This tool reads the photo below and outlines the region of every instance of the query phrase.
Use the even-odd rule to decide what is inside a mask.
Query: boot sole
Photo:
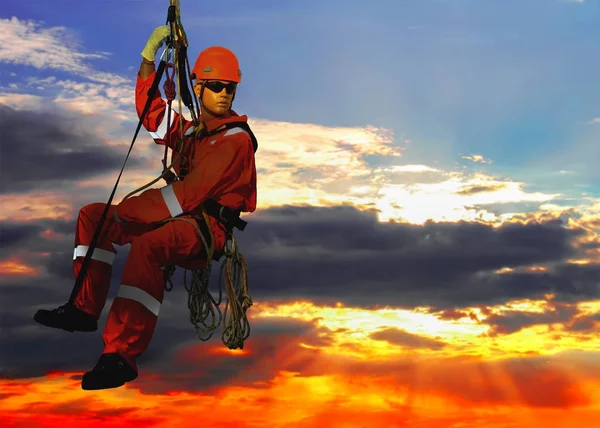
[[[103,384],[97,383],[95,385],[93,381],[87,381],[89,382],[82,381],[81,388],[83,390],[89,391],[98,390],[111,389],[118,388],[124,386],[125,383],[117,383],[119,384],[113,383],[110,384],[106,383]]]
[[[82,390],[86,390],[90,391],[93,390],[97,390],[112,389],[121,387],[125,385],[125,383],[130,382],[130,381],[108,382],[95,382],[95,380],[82,380],[81,387]]]
[[[110,373],[98,373],[91,371],[92,372],[85,373],[82,379],[81,388],[84,390],[94,390],[111,389],[120,387],[134,380],[139,376],[131,374],[125,377],[121,376],[117,379],[115,375]]]
[[[79,332],[92,332],[97,331],[97,326],[91,327],[88,329],[84,329],[71,327],[59,324],[54,323],[44,320],[39,319],[35,315],[34,319],[38,324],[52,328],[60,329],[71,333],[76,331]]]

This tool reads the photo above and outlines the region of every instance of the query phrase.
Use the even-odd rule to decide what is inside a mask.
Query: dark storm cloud
[[[564,324],[567,329],[574,332],[581,333],[597,333],[600,329],[600,313],[590,315],[583,315],[577,316],[572,319],[568,322]]]
[[[576,256],[571,241],[584,232],[574,229],[566,229],[560,221],[524,224],[507,224],[499,228],[474,223],[427,224],[420,226],[377,222],[374,215],[349,208],[285,208],[263,211],[261,219],[253,219],[244,233],[237,234],[240,245],[251,267],[252,290],[259,296],[309,298],[321,302],[343,301],[355,305],[430,305],[441,309],[476,304],[492,304],[512,298],[538,297],[553,291],[566,300],[590,298],[598,295],[598,266],[559,265],[553,272],[496,275],[493,271],[506,267],[516,267],[542,263],[558,263],[567,258]]]
[[[122,164],[125,153],[112,147],[104,146],[100,137],[82,130],[82,126],[75,119],[71,119],[52,113],[15,110],[5,105],[0,105],[0,127],[2,134],[0,141],[1,162],[0,169],[0,193],[18,193],[34,190],[54,190],[66,182],[73,180],[77,181],[119,168]],[[144,161],[133,158],[128,160],[128,166],[137,166]]]
[[[564,259],[577,256],[570,242],[583,232],[576,229],[566,229],[559,221],[525,224],[508,224],[498,228],[469,223],[410,225],[377,222],[374,215],[349,208],[288,208],[264,210],[259,218],[253,218],[245,231],[237,234],[241,250],[249,264],[250,292],[254,298],[308,298],[320,302],[340,301],[364,306],[381,305],[427,305],[442,310],[460,306],[493,304],[512,298],[538,297],[551,292],[563,301],[573,301],[598,296],[599,265],[560,264]],[[35,259],[45,264],[50,273],[66,279],[72,278],[72,257],[75,222],[43,221],[34,224],[4,224],[0,250],[3,257],[18,251],[49,252],[51,256]],[[516,267],[547,262],[559,264],[547,272],[534,272],[495,274],[495,270],[505,267]],[[118,254],[113,271],[113,277],[120,277],[128,247],[116,247]],[[41,233],[45,230],[64,234],[58,239],[47,239]],[[212,284],[216,287],[216,268]]]
[[[257,298],[308,298],[320,302],[340,301],[364,306],[381,305],[428,305],[442,310],[460,306],[493,304],[512,298],[538,297],[550,292],[556,293],[561,301],[574,301],[597,296],[599,267],[595,265],[560,264],[563,259],[577,256],[570,242],[582,232],[576,229],[565,229],[560,221],[526,224],[508,224],[498,228],[469,223],[410,225],[377,222],[374,215],[349,208],[287,208],[264,210],[259,218],[252,218],[247,229],[237,235],[240,247],[249,264],[250,294]],[[0,251],[4,258],[17,251],[50,252],[50,257],[38,258],[52,274],[72,281],[72,257],[75,221],[41,221],[34,224],[3,224]],[[495,270],[505,267],[516,267],[547,262],[560,263],[549,272],[535,272],[495,274]],[[113,271],[113,277],[120,277],[128,247],[116,247],[118,254]],[[58,239],[48,239],[41,234],[45,230],[64,234]],[[216,271],[212,283],[216,288]]]
[[[36,225],[2,223],[4,224],[0,224],[0,245],[2,248],[15,247],[19,245],[24,241],[38,234],[42,231],[41,227]]]
[[[519,311],[508,311],[498,315],[491,315],[485,320],[485,324],[490,325],[491,328],[490,335],[498,335],[511,334],[519,331],[525,328],[536,325],[548,325],[562,323],[567,323],[575,317],[579,312],[578,307],[566,304],[551,304],[544,312],[538,313]]]
[[[468,318],[472,320],[477,321],[478,320],[477,316],[474,312],[468,311],[458,310],[453,308],[449,308],[435,314],[439,319],[446,320],[458,320],[462,318]]]
[[[575,303],[569,303],[548,301],[541,312],[536,312],[512,310],[494,313],[485,305],[479,308],[487,318],[481,320],[474,312],[454,309],[448,309],[432,313],[440,319],[453,320],[467,318],[490,326],[490,330],[487,334],[491,336],[512,334],[529,327],[543,324],[553,331],[555,325],[562,325],[566,332],[583,333],[594,333],[600,326],[600,313],[590,315],[581,312]]]
[[[517,224],[494,228],[476,224],[427,224],[423,226],[378,223],[374,215],[349,208],[286,208],[263,210],[258,217],[250,218],[248,228],[237,235],[240,247],[249,264],[250,293],[257,304],[266,299],[308,298],[318,304],[342,301],[347,305],[370,306],[403,306],[428,305],[452,318],[459,315],[452,310],[468,305],[482,306],[502,303],[511,298],[535,298],[555,292],[557,301],[569,302],[598,297],[599,266],[560,264],[551,271],[494,275],[496,269],[548,262],[558,262],[576,255],[570,241],[582,232],[575,229],[567,229],[558,221],[535,224]],[[50,252],[50,257],[36,256],[30,260],[45,265],[49,278],[2,278],[0,308],[0,326],[3,342],[0,365],[5,376],[36,376],[50,370],[87,370],[93,367],[102,349],[100,334],[109,308],[108,303],[100,320],[100,331],[90,334],[56,331],[34,324],[32,317],[37,309],[54,307],[66,301],[74,283],[72,268],[74,222],[42,221],[35,224],[10,224],[1,245],[2,256],[23,252]],[[178,376],[185,374],[169,362],[175,348],[198,341],[188,318],[187,294],[183,287],[183,269],[178,269],[173,280],[176,289],[166,295],[154,338],[147,352],[140,360],[141,368],[162,373],[173,369]],[[304,343],[324,341],[312,325],[293,325],[281,336],[282,323],[254,323],[251,337],[260,349],[247,358],[233,357],[217,369],[221,374],[188,381],[204,386],[213,385],[242,371],[249,371],[257,357],[266,358],[273,367],[282,367],[273,360],[277,347],[301,336]],[[116,294],[129,247],[117,247],[109,298]],[[511,319],[495,319],[497,325],[509,330],[528,323],[540,321],[515,315]],[[219,330],[208,344],[201,344],[197,351],[200,356],[205,346],[221,345]],[[40,232],[47,230],[65,235],[59,239],[48,239]],[[218,267],[216,263],[211,282],[211,290],[217,291]],[[315,350],[302,350],[303,362],[315,358]],[[224,356],[208,355],[201,362],[206,363]]]
[[[74,221],[53,220],[36,220],[35,222],[27,223],[4,222],[0,223],[0,259],[7,258],[18,250],[23,250],[39,252],[49,252],[62,251],[71,248],[71,254],[73,250],[74,228],[75,224]],[[41,233],[48,231],[55,235],[52,239],[51,237],[44,238]]]

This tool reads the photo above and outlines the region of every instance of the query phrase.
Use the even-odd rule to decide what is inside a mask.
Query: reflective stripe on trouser
[[[74,306],[98,318],[105,305],[109,289],[113,263],[116,255],[116,250],[112,243],[123,245],[131,241],[135,236],[125,232],[122,226],[114,221],[113,217],[114,205],[109,209],[103,228],[109,233],[101,234],[94,251],[80,290],[75,299]],[[75,246],[73,254],[73,266],[74,278],[77,278],[95,231],[106,205],[105,203],[94,203],[85,206],[80,210],[76,227],[75,238]],[[136,230],[136,234],[141,232]]]
[[[103,353],[118,353],[124,358],[137,370],[136,359],[144,353],[151,341],[164,295],[164,271],[160,268],[169,265],[183,266],[192,258],[206,258],[202,242],[193,226],[184,221],[177,220],[168,222],[159,228],[144,234],[133,239],[128,257],[123,272],[120,288],[111,306],[103,333],[104,349]]]

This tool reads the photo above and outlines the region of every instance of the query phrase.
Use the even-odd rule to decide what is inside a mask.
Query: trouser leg
[[[116,250],[113,244],[124,245],[131,242],[135,235],[141,233],[144,229],[132,230],[125,230],[113,217],[115,205],[110,207],[104,223],[103,230],[96,245],[80,289],[75,298],[74,305],[85,312],[91,314],[98,319],[105,305],[109,289],[113,263],[116,255]],[[73,261],[73,271],[75,279],[77,278],[97,227],[106,206],[106,203],[91,203],[80,209],[76,227]]]
[[[75,298],[74,305],[78,308],[98,318],[105,304],[108,292],[112,270],[112,265],[116,255],[116,250],[105,236],[100,236],[80,289]],[[73,257],[73,272],[76,279],[82,266],[83,262],[105,206],[103,203],[95,203],[84,206],[80,211],[77,222],[75,237],[75,245]],[[104,227],[119,227],[118,223],[107,217]]]
[[[177,264],[193,257],[206,257],[202,242],[193,226],[184,221],[171,221],[157,229],[137,237],[133,239],[129,255],[124,268],[121,285],[111,307],[103,334],[104,354],[117,353],[127,360],[137,372],[136,360],[147,349],[153,336],[164,295],[164,266]]]

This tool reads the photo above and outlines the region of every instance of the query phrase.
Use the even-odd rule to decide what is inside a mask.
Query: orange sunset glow
[[[431,313],[425,308],[410,310],[378,309],[367,310],[337,305],[333,307],[316,306],[308,301],[285,304],[258,303],[254,321],[293,319],[313,323],[316,332],[312,338],[275,336],[275,355],[260,355],[240,373],[198,394],[168,386],[176,379],[141,369],[141,379],[117,390],[85,392],[77,388],[81,373],[49,373],[42,378],[2,381],[3,399],[0,403],[0,420],[7,426],[51,427],[56,426],[197,426],[200,417],[204,426],[253,427],[269,426],[276,427],[367,427],[371,426],[418,427],[556,427],[581,426],[600,414],[600,368],[592,359],[568,358],[568,349],[597,350],[598,322],[578,334],[561,331],[561,325],[546,326],[536,325],[512,334],[495,333],[485,320],[508,310],[517,310],[532,314],[543,313],[552,303],[552,295],[547,300],[536,302],[512,302],[498,307],[462,308],[454,313]],[[188,364],[198,371],[187,375],[191,381],[206,370],[216,369],[223,360],[254,359],[267,339],[259,336],[248,340],[245,350],[228,351],[221,343],[200,343],[180,349],[173,357],[173,364]],[[572,322],[600,312],[600,301],[578,303]],[[153,382],[161,385],[162,393],[146,391]],[[257,376],[260,380],[244,381]]]
[[[0,275],[34,275],[37,273],[35,269],[23,262],[18,259],[13,257],[12,259],[0,261]]]

